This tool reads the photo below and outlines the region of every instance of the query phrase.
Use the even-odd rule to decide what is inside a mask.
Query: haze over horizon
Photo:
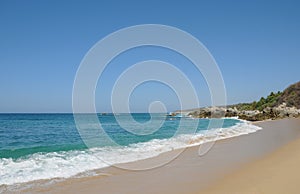
[[[138,1],[122,2],[113,1],[105,2],[90,1],[86,3],[82,1],[0,1],[0,21],[1,25],[0,34],[0,113],[17,112],[47,112],[51,113],[72,112],[72,92],[74,79],[81,60],[93,45],[109,34],[126,27],[143,24],[160,24],[172,26],[183,30],[191,34],[204,44],[214,57],[222,73],[227,93],[228,104],[253,101],[272,92],[281,91],[289,85],[299,81],[300,63],[300,14],[299,10],[300,2],[294,1],[258,1],[229,3],[216,1],[180,3],[171,1],[160,1],[142,2]],[[125,69],[138,62],[145,60],[161,60],[172,64],[186,74],[195,87],[201,106],[205,106],[210,104],[209,90],[204,79],[191,62],[179,54],[167,49],[149,46],[130,50],[115,58],[109,65],[99,80],[96,92],[96,102],[97,112],[111,112],[110,101],[111,91],[117,78]],[[160,101],[164,103],[168,111],[179,109],[179,103],[175,93],[170,87],[157,82],[146,82],[135,89],[131,96],[130,107],[133,112],[148,112],[149,104],[154,101]],[[166,76],[171,76],[165,71]]]

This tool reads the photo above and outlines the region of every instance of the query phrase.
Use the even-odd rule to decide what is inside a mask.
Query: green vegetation
[[[282,92],[278,91],[277,93],[271,92],[266,98],[262,97],[261,97],[259,101],[255,101],[251,103],[242,103],[234,105],[229,106],[231,107],[235,107],[239,110],[257,110],[262,111],[266,108],[269,107],[271,108],[279,105],[283,103],[286,103],[288,107],[290,107],[294,106],[299,109],[300,109],[300,82],[299,82],[290,86]]]
[[[275,107],[277,104],[279,99],[282,94],[283,93],[279,91],[276,93],[271,92],[270,95],[268,95],[266,99],[262,97],[257,103],[255,102],[252,103],[255,110],[256,109],[262,111],[264,108],[269,107]]]

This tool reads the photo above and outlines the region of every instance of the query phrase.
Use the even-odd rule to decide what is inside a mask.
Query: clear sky
[[[300,80],[300,1],[213,1],[117,1],[30,1],[0,0],[0,112],[72,112],[72,92],[74,77],[81,61],[88,50],[97,42],[108,34],[125,27],[141,24],[161,24],[173,26],[188,32],[201,41],[209,50],[217,61],[224,78],[229,104],[257,100],[262,96],[266,96],[272,91],[282,90],[289,85]],[[127,52],[125,56],[121,56],[111,63],[99,81],[96,93],[97,112],[110,112],[110,106],[109,97],[114,78],[132,63],[148,59],[157,59],[173,63],[184,71],[195,85],[202,106],[209,105],[209,99],[207,87],[201,75],[196,75],[188,61],[166,49],[148,47]],[[151,101],[160,100],[166,104],[168,110],[173,110],[179,107],[176,97],[169,87],[157,83],[146,83],[135,89],[130,102],[132,111],[139,112],[146,112]]]

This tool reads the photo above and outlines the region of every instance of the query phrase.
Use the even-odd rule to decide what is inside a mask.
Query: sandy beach
[[[208,189],[200,193],[274,193],[299,193],[298,181],[300,177],[299,172],[300,154],[299,150],[300,146],[300,140],[298,139],[284,146],[278,150],[256,161],[244,166],[240,169],[237,170],[237,171],[226,176],[221,180],[214,184]]]
[[[40,186],[24,189],[23,192],[34,193],[110,193],[128,193],[132,194],[147,193],[170,193],[174,194],[187,193],[294,193],[298,193],[297,182],[299,179],[299,169],[297,165],[300,163],[300,152],[298,152],[300,145],[300,119],[281,119],[283,120],[267,121],[254,123],[264,129],[254,133],[224,140],[218,141],[207,154],[199,157],[198,152],[199,146],[191,147],[187,149],[174,160],[166,165],[153,169],[138,171],[123,170],[115,167],[111,167],[98,170],[99,175],[90,177],[74,178],[49,184],[48,180],[39,182]],[[164,153],[157,157],[127,164],[130,166],[138,166],[146,163],[150,164],[154,162],[167,160],[170,153]]]
[[[214,1],[66,1],[36,0],[18,1],[0,0],[0,160],[0,194],[179,194],[300,194],[297,184],[300,180],[300,35],[300,1]]]

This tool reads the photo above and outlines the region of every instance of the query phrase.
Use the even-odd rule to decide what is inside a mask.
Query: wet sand
[[[124,170],[114,167],[105,168],[97,171],[100,175],[91,177],[67,179],[58,183],[46,184],[50,181],[42,181],[42,186],[26,189],[22,192],[38,193],[42,192],[47,193],[88,193],[123,194],[127,193],[134,194],[162,193],[166,194],[197,193],[273,193],[287,188],[278,182],[288,183],[293,190],[284,193],[293,193],[297,184],[299,169],[295,162],[300,165],[300,154],[296,152],[300,149],[300,119],[282,119],[282,120],[259,122],[254,124],[263,127],[263,130],[250,134],[219,141],[203,156],[198,155],[199,146],[189,147],[175,159],[163,166],[147,170],[140,171]],[[162,154],[157,157],[141,161],[125,164],[131,167],[141,167],[144,165],[165,163],[176,150],[172,152]],[[264,186],[272,187],[274,183],[278,189],[272,190],[264,189]]]

